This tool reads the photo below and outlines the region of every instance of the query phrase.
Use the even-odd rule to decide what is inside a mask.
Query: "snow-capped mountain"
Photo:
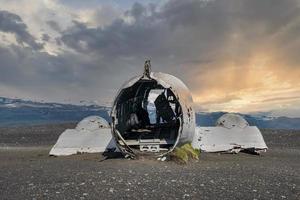
[[[6,126],[15,125],[13,126],[24,125],[42,124],[53,123],[77,122],[87,116],[94,115],[98,115],[110,121],[109,115],[110,107],[97,105],[97,102],[90,102],[82,101],[79,105],[56,103],[37,102],[28,100],[16,99],[0,97],[0,126]],[[273,116],[272,113],[264,112],[259,113],[245,114],[240,114],[252,125],[258,126],[260,128],[283,129],[300,129],[300,118],[278,117]],[[214,126],[217,119],[226,112],[196,112],[196,123],[200,126]]]
[[[241,115],[250,123],[248,124],[256,126],[259,128],[281,129],[300,129],[300,118],[278,117],[272,116],[272,113],[262,113],[250,114],[246,114],[236,113]],[[224,112],[214,112],[210,113],[204,112],[199,112],[197,113],[196,114],[196,121],[197,125],[202,126],[215,126],[215,123],[219,117],[226,113]]]
[[[94,115],[99,115],[109,120],[109,113],[110,109],[109,107],[94,105],[78,105],[55,103],[36,102],[28,100],[15,99],[0,97],[0,126],[21,125],[44,124],[53,123],[76,122],[87,116]]]

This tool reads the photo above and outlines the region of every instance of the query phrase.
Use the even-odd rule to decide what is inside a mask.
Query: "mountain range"
[[[97,115],[102,117],[109,121],[110,121],[109,115],[110,107],[97,105],[92,103],[78,105],[57,103],[53,103],[37,102],[29,100],[7,98],[3,97],[0,97],[0,126],[14,126],[33,125],[54,123],[77,122],[86,117],[92,115]],[[279,117],[275,117],[268,113],[252,114],[248,114],[236,113],[243,116],[248,121],[250,125],[254,125],[259,128],[280,129],[300,129],[300,118]],[[214,126],[217,119],[226,112],[196,112],[196,122],[198,126]]]
[[[89,104],[85,105],[78,105],[55,103],[36,102],[28,100],[15,99],[0,97],[0,126],[13,126],[32,125],[54,123],[77,122],[86,117],[92,115],[99,115],[109,121],[109,114],[110,108],[108,107]]]

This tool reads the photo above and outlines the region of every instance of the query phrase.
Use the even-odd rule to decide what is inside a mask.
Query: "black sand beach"
[[[267,199],[300,199],[300,131],[272,130],[263,130],[262,132],[269,149],[266,153],[259,156],[241,153],[235,155],[229,154],[216,154],[202,153],[199,161],[193,161],[186,165],[179,165],[172,162],[161,162],[153,160],[141,160],[111,159],[100,162],[103,157],[99,154],[87,154],[64,157],[49,157],[48,152],[62,131],[67,128],[73,128],[76,124],[51,125],[13,128],[0,128],[0,199],[130,199]]]

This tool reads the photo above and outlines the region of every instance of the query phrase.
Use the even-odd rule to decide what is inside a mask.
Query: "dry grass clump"
[[[198,160],[199,158],[200,151],[192,147],[191,143],[187,143],[179,147],[176,147],[172,153],[171,154],[171,160],[173,160],[181,164],[187,164],[190,159],[193,159]]]

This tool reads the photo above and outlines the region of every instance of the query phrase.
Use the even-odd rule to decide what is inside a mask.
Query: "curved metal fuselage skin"
[[[180,106],[181,111],[178,117],[179,128],[175,130],[177,131],[176,138],[170,147],[165,151],[158,153],[152,155],[157,156],[161,156],[173,151],[176,146],[182,144],[192,141],[195,133],[195,113],[193,107],[193,101],[192,96],[189,90],[183,82],[177,78],[171,75],[159,72],[151,72],[149,77],[142,76],[138,76],[133,78],[127,82],[122,86],[118,92],[113,104],[111,113],[112,123],[111,130],[112,128],[112,134],[115,140],[118,147],[123,153],[133,157],[140,153],[139,151],[133,151],[122,136],[123,135],[117,127],[118,121],[119,121],[117,113],[117,105],[120,98],[121,93],[126,89],[131,87],[138,82],[142,80],[147,79],[156,81],[159,85],[163,86],[163,88],[171,90]]]

